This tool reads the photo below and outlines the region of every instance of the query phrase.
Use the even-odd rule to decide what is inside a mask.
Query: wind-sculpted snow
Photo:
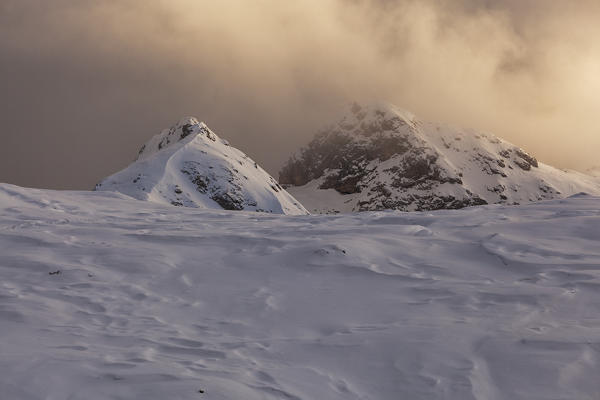
[[[140,149],[136,162],[125,169],[103,180],[95,189],[99,191],[116,191],[137,199],[178,206],[215,209],[257,211],[284,214],[308,214],[303,206],[281,187],[279,183],[244,153],[234,148],[225,140],[220,138],[205,125],[194,118],[184,118],[172,127],[155,136]]]
[[[375,212],[340,215],[291,216],[176,207],[134,200],[115,192],[59,192],[0,186],[0,398],[26,400],[56,399],[91,400],[107,399],[348,400],[447,399],[451,400],[600,399],[600,198],[583,195],[525,206],[488,206],[425,213]]]
[[[291,158],[280,173],[280,181],[309,211],[324,213],[391,209],[407,211],[454,209],[483,204],[519,204],[564,197],[582,191],[600,195],[600,181],[584,174],[562,171],[540,163],[525,151],[493,135],[441,126],[421,121],[412,114],[387,104],[374,104],[365,105],[353,104],[337,123],[323,130],[297,155]]]

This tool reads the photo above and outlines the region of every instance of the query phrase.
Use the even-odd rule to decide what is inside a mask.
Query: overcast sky
[[[545,162],[561,167],[583,169],[600,163],[600,126],[596,120],[600,104],[600,6],[599,0],[297,0],[1,0],[0,11],[0,181],[34,187],[91,189],[98,180],[128,165],[144,141],[184,116],[193,115],[206,122],[214,131],[250,155],[275,176],[285,159],[302,144],[349,100],[386,100],[408,109],[422,118],[492,132],[528,150]]]

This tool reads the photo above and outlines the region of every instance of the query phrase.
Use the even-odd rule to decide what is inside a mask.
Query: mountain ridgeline
[[[350,106],[337,122],[318,133],[310,143],[289,160],[280,173],[278,182],[249,157],[218,136],[203,123],[192,117],[185,118],[152,138],[141,148],[134,163],[96,185],[95,190],[115,191],[137,199],[177,206],[287,214],[331,213],[386,210],[417,211],[453,209],[486,204],[503,204],[512,205],[564,197],[581,192],[600,195],[600,179],[590,175],[560,170],[541,163],[533,156],[522,149],[490,134],[452,128],[421,121],[412,114],[391,105],[378,103],[361,105],[355,103]]]
[[[492,135],[466,130],[455,129],[421,121],[412,114],[389,104],[361,105],[354,103],[337,122],[318,133],[308,145],[290,159],[279,174],[279,182],[312,212],[325,213],[384,210],[421,211],[443,209],[453,209],[486,204],[518,204],[557,198],[580,192],[600,193],[600,183],[587,175],[564,171],[539,163],[536,158],[520,148]]]

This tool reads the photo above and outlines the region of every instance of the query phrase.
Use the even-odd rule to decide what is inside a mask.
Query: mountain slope
[[[421,121],[410,113],[388,104],[359,105],[354,103],[337,123],[319,133],[299,155],[291,158],[281,171],[279,178],[281,183],[289,186],[287,190],[305,205],[312,212],[341,212],[392,209],[405,211],[447,209],[486,204],[514,204],[558,198],[582,191],[600,194],[600,183],[583,174],[562,171],[543,164],[521,149],[492,135],[445,127]]]
[[[135,162],[125,169],[105,179],[96,186],[95,191],[116,191],[137,199],[180,206],[216,209],[257,211],[285,214],[307,214],[305,208],[288,193],[266,172],[244,153],[230,146],[228,142],[220,138],[205,125],[194,118],[184,118],[171,128],[154,137],[142,147]]]

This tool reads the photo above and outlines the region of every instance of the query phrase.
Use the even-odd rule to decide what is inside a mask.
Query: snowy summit
[[[155,136],[142,147],[135,162],[125,169],[105,179],[96,186],[95,191],[116,191],[139,200],[146,200],[158,203],[189,207],[217,209],[256,211],[283,214],[308,214],[303,206],[281,187],[276,180],[245,154],[232,146],[225,140],[220,138],[203,123],[192,117],[180,119],[177,124]]]
[[[337,122],[323,130],[297,155],[291,158],[280,173],[280,182],[289,186],[288,190],[312,212],[343,212],[391,209],[406,211],[417,211],[441,209],[456,209],[474,205],[495,204],[515,205],[523,203],[561,198],[580,192],[600,194],[600,183],[586,174],[566,172],[538,162],[536,158],[514,145],[493,135],[447,127],[419,120],[411,113],[389,104],[377,103],[361,105],[354,102]]]

